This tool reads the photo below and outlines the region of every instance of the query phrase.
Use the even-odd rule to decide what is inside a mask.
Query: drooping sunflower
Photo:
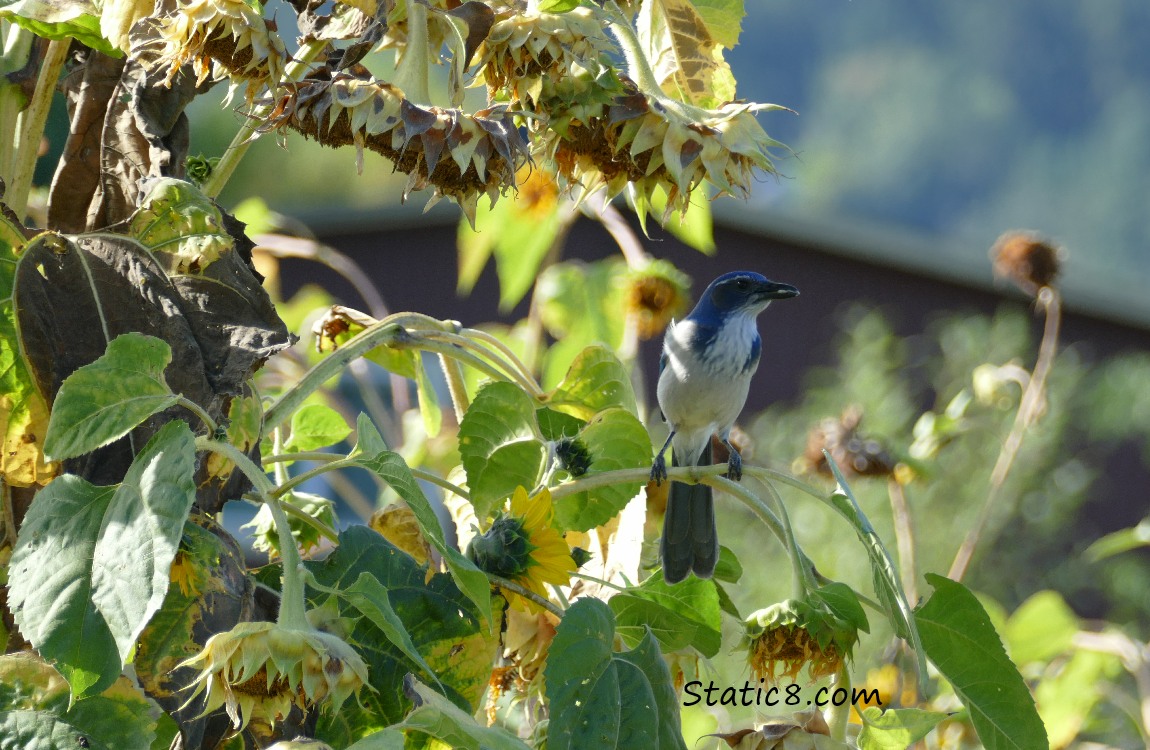
[[[487,532],[474,538],[468,548],[467,554],[481,569],[517,583],[543,598],[548,598],[547,584],[567,585],[576,567],[570,548],[563,537],[552,525],[553,514],[550,493],[546,488],[530,497],[524,487],[518,487],[512,497],[509,512],[496,518]],[[539,605],[511,591],[504,591],[510,605],[518,609],[536,613],[542,609]]]

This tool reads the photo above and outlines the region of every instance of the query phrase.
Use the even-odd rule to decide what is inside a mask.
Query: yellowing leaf
[[[644,0],[636,20],[641,43],[663,91],[679,100],[703,107],[714,108],[735,98],[735,78],[723,56],[724,42],[733,42],[738,37],[738,22],[731,23],[737,12],[733,3],[713,2],[706,4],[708,21],[691,0]]]
[[[24,244],[24,235],[13,218],[6,215],[0,217],[0,474],[9,485],[24,487],[47,483],[55,473],[55,465],[47,462],[43,455],[42,444],[47,428],[49,415],[47,405],[36,386],[19,347],[12,293],[19,248]]]

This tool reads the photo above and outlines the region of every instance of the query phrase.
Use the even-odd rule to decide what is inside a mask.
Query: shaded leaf
[[[926,574],[927,580],[936,590],[915,613],[915,618],[927,655],[951,685],[969,712],[983,746],[991,750],[1022,748],[1049,748],[1046,732],[1024,680],[1008,657],[985,611],[974,595],[961,584],[934,574]]]
[[[905,709],[889,709],[885,711],[872,706],[864,709],[862,713],[864,724],[857,741],[859,750],[904,750],[925,737],[937,725],[948,716],[946,713],[909,708]]]
[[[473,711],[486,687],[498,646],[498,634],[487,631],[473,604],[460,591],[448,574],[427,575],[427,570],[366,526],[354,526],[341,533],[339,547],[322,563],[306,563],[319,582],[325,586],[343,591],[354,587],[364,575],[372,576],[387,593],[387,600],[411,641],[411,645],[437,676],[453,703]],[[343,603],[341,609],[347,617],[358,617],[349,636],[369,665],[369,679],[376,692],[360,694],[365,706],[369,707],[377,720],[390,724],[400,721],[412,705],[401,689],[403,675],[424,668],[393,643],[375,620],[362,617],[352,603]],[[490,609],[485,616],[494,617]]]
[[[616,748],[622,707],[618,673],[613,660],[613,647],[615,620],[611,610],[598,599],[579,599],[565,612],[550,648],[544,672],[545,690],[551,710],[547,746],[552,750],[579,750],[583,748]]]
[[[424,733],[439,740],[455,750],[528,750],[528,746],[500,727],[481,726],[471,714],[462,711],[442,696],[410,675],[404,677],[404,691],[416,706],[397,728]]]
[[[447,544],[437,516],[402,458],[397,453],[383,452],[373,456],[357,459],[360,465],[376,473],[396,491],[409,505],[425,537],[443,558],[456,584],[463,593],[476,607],[480,617],[487,620],[491,612],[490,584],[485,574],[456,549]]]
[[[649,630],[633,650],[616,654],[616,660],[629,662],[642,671],[651,690],[651,696],[654,702],[648,710],[657,725],[657,746],[659,750],[688,750],[681,731],[679,697],[674,688],[670,671],[653,635]],[[639,747],[639,744],[630,744],[623,747]],[[641,710],[645,707],[640,704],[634,707]],[[625,691],[623,695],[632,695]],[[628,739],[621,736],[622,741]]]
[[[649,630],[658,640],[663,650],[668,652],[693,647],[708,658],[715,656],[721,647],[721,618],[718,594],[713,580],[692,577],[679,584],[668,586],[658,574],[650,577],[639,586],[632,587],[612,597],[608,603],[618,622],[618,631],[627,643],[639,643]]]
[[[79,697],[99,692],[115,679],[142,629],[162,603],[168,587],[168,569],[175,554],[178,537],[194,495],[192,477],[195,455],[192,436],[183,423],[171,423],[157,434],[130,469],[122,485],[98,488],[73,475],[62,475],[36,496],[24,520],[12,559],[11,604],[21,631],[44,657],[53,660]]]

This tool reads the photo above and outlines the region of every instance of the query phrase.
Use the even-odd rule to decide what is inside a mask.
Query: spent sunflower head
[[[771,683],[785,677],[793,681],[805,666],[812,680],[833,675],[840,671],[858,639],[858,630],[867,630],[866,618],[851,590],[843,584],[832,584],[812,592],[808,600],[789,599],[753,613],[745,619],[743,645],[747,651],[749,665],[755,676]]]
[[[990,252],[996,277],[1008,279],[1030,296],[1037,296],[1042,289],[1054,285],[1062,265],[1062,251],[1035,233],[1015,230],[1005,233],[997,239]]]
[[[367,683],[367,667],[355,650],[336,636],[318,631],[289,629],[270,622],[244,622],[226,632],[212,636],[199,654],[178,665],[201,670],[189,687],[192,691],[189,702],[206,691],[204,715],[224,706],[235,727],[241,729],[254,719],[273,726],[288,715],[293,705],[303,710],[325,704],[335,709]]]
[[[472,539],[467,554],[482,570],[511,580],[545,599],[549,596],[545,584],[567,585],[576,566],[569,547],[563,537],[552,525],[553,514],[549,490],[545,489],[530,497],[524,487],[518,487],[511,500],[510,512],[495,519],[487,532]],[[539,605],[510,591],[505,591],[509,603],[515,608],[532,612],[540,612]]]
[[[322,69],[300,84],[282,87],[274,94],[273,111],[256,131],[261,133],[291,128],[330,147],[354,145],[358,152],[361,170],[364,149],[375,151],[394,163],[395,169],[410,176],[402,196],[404,200],[414,190],[433,189],[428,207],[445,197],[457,202],[473,226],[479,197],[487,195],[493,204],[502,193],[516,186],[516,172],[531,160],[526,145],[506,107],[493,106],[474,113],[417,102],[395,85]]]
[[[661,334],[672,320],[687,309],[688,303],[689,278],[669,263],[657,259],[641,270],[632,272],[628,281],[627,311],[636,318],[639,338],[646,340]]]
[[[260,87],[275,85],[281,78],[287,54],[279,35],[270,30],[259,12],[243,0],[193,0],[179,3],[173,12],[157,21],[158,41],[152,41],[150,37],[132,51],[132,56],[154,70],[166,70],[166,85],[170,85],[181,67],[190,63],[197,76],[197,86],[208,79],[219,80],[230,78],[233,82],[229,97],[238,85],[246,85],[249,102]]]

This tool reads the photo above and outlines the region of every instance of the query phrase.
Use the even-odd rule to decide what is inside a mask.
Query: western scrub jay
[[[729,442],[729,434],[746,401],[750,382],[760,360],[761,342],[755,320],[772,300],[794,297],[800,293],[792,286],[771,281],[756,272],[738,271],[719,276],[706,288],[694,309],[681,322],[672,322],[665,335],[657,391],[658,402],[671,433],[655,458],[650,477],[659,484],[667,475],[664,453],[672,445],[672,466],[704,466],[712,463],[711,438],[715,433],[729,450],[728,477],[738,482],[742,473],[742,458]],[[672,482],[669,491],[661,544],[664,578],[667,583],[676,583],[692,572],[703,579],[712,576],[719,554],[711,486]]]

